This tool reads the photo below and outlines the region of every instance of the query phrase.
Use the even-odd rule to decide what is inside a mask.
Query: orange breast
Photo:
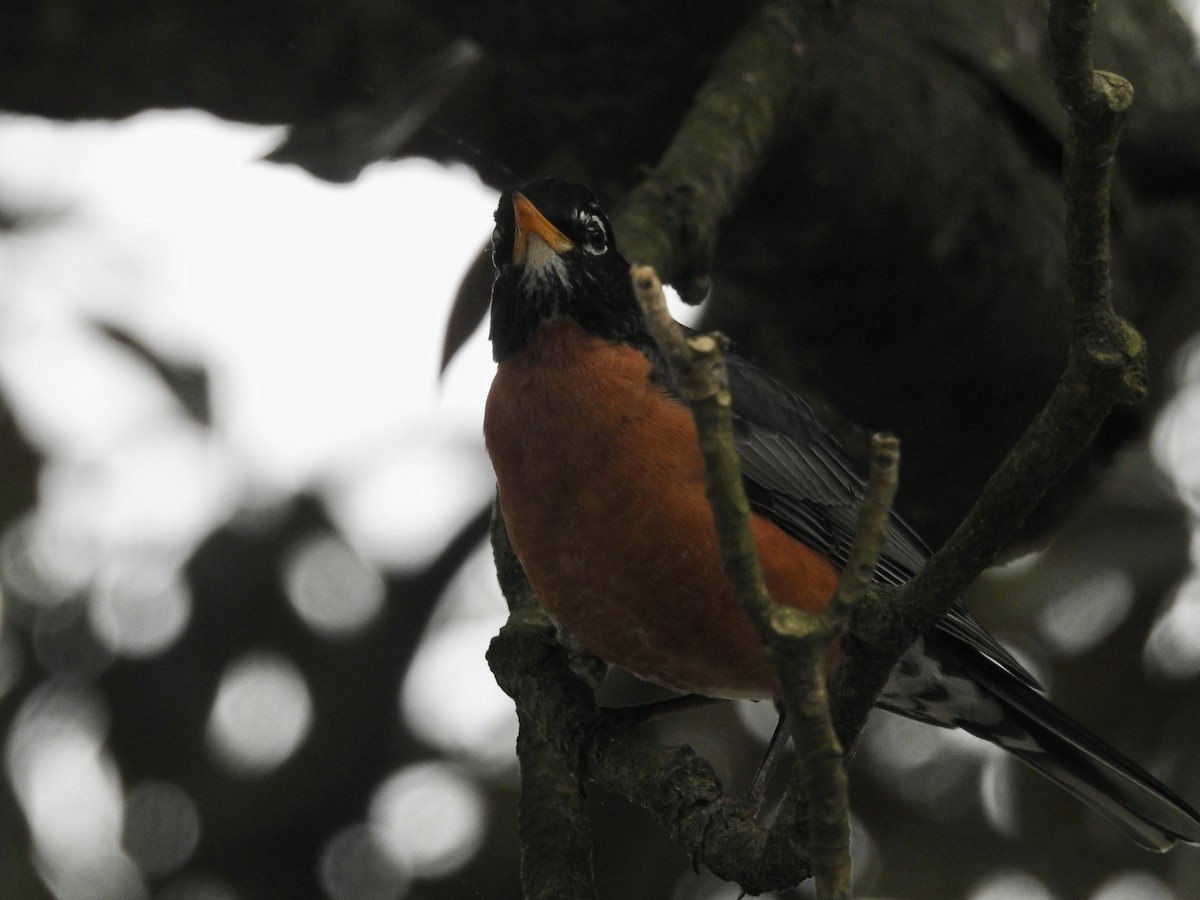
[[[646,679],[679,691],[723,697],[768,697],[775,691],[755,632],[740,609],[721,570],[691,413],[667,398],[649,381],[650,363],[637,349],[597,339],[564,319],[543,326],[520,353],[499,365],[486,406],[485,434],[513,547],[548,612],[592,652]],[[824,607],[839,573],[824,557],[796,541],[766,519],[754,515],[752,525],[771,595],[779,602],[810,610]]]

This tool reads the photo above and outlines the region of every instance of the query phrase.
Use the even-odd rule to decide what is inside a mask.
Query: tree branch
[[[1051,6],[1050,27],[1060,96],[1070,118],[1064,165],[1072,329],[1068,363],[1057,389],[985,487],[971,513],[919,575],[898,592],[874,587],[863,602],[854,601],[866,586],[866,561],[851,563],[828,616],[804,617],[770,604],[744,527],[729,533],[728,572],[761,634],[794,722],[815,711],[798,743],[807,750],[798,761],[776,827],[769,833],[738,815],[712,815],[721,788],[710,766],[686,748],[657,748],[635,738],[616,717],[596,708],[589,685],[574,672],[549,620],[537,607],[518,607],[488,652],[497,679],[560,759],[576,759],[599,784],[638,802],[715,873],[754,893],[787,887],[807,877],[809,863],[802,824],[811,808],[812,856],[824,896],[847,896],[849,880],[843,786],[838,783],[843,747],[851,748],[896,659],[992,561],[1048,489],[1092,439],[1114,404],[1138,401],[1145,391],[1144,347],[1139,335],[1112,311],[1110,292],[1108,218],[1112,155],[1132,92],[1122,78],[1092,71],[1088,50],[1092,4],[1083,0],[1061,0]],[[765,71],[800,73],[804,54],[796,39],[799,6],[769,3],[729,48],[654,174],[634,192],[617,222],[637,258],[652,261],[677,280],[694,272],[711,251],[718,224],[745,189],[790,89],[778,87],[789,78],[756,81],[746,75],[752,62],[770,61]],[[821,652],[853,613],[852,632],[844,637],[829,687],[830,720],[821,721]],[[720,374],[720,362],[708,360],[696,388],[681,374],[681,391],[702,395],[715,416],[729,405],[728,392],[703,387],[704,379]],[[733,126],[740,114],[725,101],[769,89],[771,100],[748,109],[749,136]],[[748,507],[734,495],[713,498],[718,520],[748,516]],[[506,542],[497,545],[497,565],[514,573],[519,592],[529,588]],[[715,468],[720,483],[741,485],[728,460],[733,445],[726,440]],[[886,519],[886,501],[865,516],[875,521],[860,528],[860,541]],[[715,339],[699,338],[702,354],[720,353]],[[887,491],[872,487],[872,504]]]
[[[1069,262],[1067,284],[1072,323],[1068,365],[1054,393],[984,489],[974,507],[943,548],[902,591],[896,605],[920,611],[929,621],[941,614],[1009,541],[1035,506],[1093,438],[1115,404],[1141,401],[1146,391],[1144,341],[1131,325],[1114,312],[1111,302],[1109,217],[1113,154],[1126,111],[1132,100],[1132,88],[1117,76],[1092,71],[1088,50],[1093,2],[1062,0],[1051,3],[1049,20],[1056,81],[1069,118],[1064,160],[1065,237]]]
[[[1013,537],[1041,499],[1088,446],[1115,405],[1139,402],[1146,393],[1145,345],[1139,333],[1114,311],[1111,301],[1109,218],[1114,151],[1127,110],[1132,101],[1132,87],[1119,76],[1093,70],[1089,50],[1094,3],[1089,0],[1055,0],[1050,6],[1049,27],[1056,85],[1069,118],[1064,157],[1065,241],[1068,255],[1067,291],[1072,325],[1067,366],[1054,392],[983,489],[978,500],[948,541],[895,597],[880,591],[883,602],[868,603],[855,623],[855,632],[870,646],[853,646],[847,669],[835,682],[847,691],[835,708],[840,735],[858,734],[870,709],[865,700],[878,694],[898,656],[955,601]]]
[[[592,842],[580,784],[567,756],[557,750],[518,703],[519,730],[516,749],[521,773],[521,793],[519,811],[519,831],[522,851],[521,876],[525,900],[557,900],[564,897],[591,900],[596,898],[592,858]],[[540,634],[552,628],[510,546],[498,498],[493,511],[491,537],[498,579],[510,609],[510,626],[527,627]]]
[[[796,0],[775,0],[760,7],[723,52],[656,167],[631,192],[614,217],[615,228],[625,246],[636,249],[635,259],[656,269],[665,282],[674,284],[688,302],[699,302],[707,291],[705,275],[716,243],[720,222],[735,208],[759,170],[761,161],[778,127],[779,120],[810,62],[801,37],[805,6]]]
[[[809,876],[804,860],[766,852],[767,832],[742,815],[713,816],[714,805],[722,796],[721,784],[710,764],[686,747],[663,747],[650,744],[631,731],[618,713],[597,708],[591,686],[573,669],[567,650],[556,638],[555,628],[541,608],[521,600],[489,648],[487,658],[498,683],[513,700],[525,718],[562,759],[578,761],[577,774],[585,771],[595,783],[644,807],[662,828],[695,856],[703,855],[706,866],[718,877],[739,883],[753,894],[788,888]],[[501,526],[492,535],[501,586],[509,597],[532,598],[533,594]],[[568,874],[547,872],[533,888],[543,891],[554,877],[566,881]],[[523,847],[535,835],[522,829]],[[553,821],[571,829],[574,823],[556,817]],[[533,893],[526,880],[526,896],[549,896]],[[535,771],[522,761],[522,772]],[[523,877],[534,875],[523,866]]]

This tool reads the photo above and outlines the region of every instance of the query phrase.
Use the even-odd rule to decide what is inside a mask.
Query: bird
[[[489,333],[497,368],[485,405],[484,434],[510,543],[542,605],[559,626],[599,658],[673,691],[716,698],[773,699],[777,690],[758,638],[722,572],[694,422],[672,381],[665,359],[649,335],[609,219],[588,186],[552,177],[533,180],[500,196],[491,245],[494,276]],[[1160,853],[1181,842],[1200,845],[1200,815],[1167,787],[1050,702],[1033,676],[957,602],[900,657],[877,701],[877,707],[932,725],[965,730],[1008,751],[1097,811],[1137,844]],[[745,358],[726,354],[735,442],[751,511],[750,524],[769,592],[774,601],[808,611],[821,611],[833,591],[850,547],[865,482],[846,452],[804,399]],[[902,516],[892,512],[874,579],[882,584],[901,585],[919,571],[931,551]]]

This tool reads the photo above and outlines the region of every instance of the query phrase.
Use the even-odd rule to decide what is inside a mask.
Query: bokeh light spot
[[[119,775],[103,744],[108,718],[96,696],[66,679],[47,682],[35,689],[18,710],[7,738],[6,761],[10,781],[32,835],[38,871],[58,900],[137,900],[145,895],[140,874],[119,847],[122,800]]]
[[[1173,679],[1188,679],[1200,672],[1200,579],[1193,575],[1178,588],[1170,601],[1166,611],[1153,626],[1144,651],[1144,662],[1148,670],[1158,675]]]
[[[191,611],[191,596],[188,587],[176,574],[142,572],[137,578],[106,579],[92,594],[89,610],[91,625],[98,638],[114,653],[134,658],[150,657],[166,650],[181,636],[189,620]]]
[[[485,546],[471,555],[447,587],[400,690],[400,710],[413,732],[429,743],[445,751],[470,757],[471,762],[487,770],[502,770],[515,765],[516,716],[510,699],[498,688],[486,662],[487,647],[506,619],[506,607],[497,583],[490,547]]]
[[[1150,438],[1150,449],[1156,461],[1174,482],[1179,497],[1194,513],[1200,510],[1200,455],[1195,452],[1196,435],[1200,430],[1200,381],[1182,385],[1165,406],[1156,421]],[[1193,340],[1190,346],[1192,363],[1200,359],[1200,343]]]
[[[779,714],[774,704],[770,702],[744,700],[735,702],[735,709],[739,719],[747,730],[765,745],[768,743],[779,721]]]
[[[379,464],[362,470],[360,477],[329,497],[336,519],[358,547],[390,570],[415,571],[429,564],[461,527],[488,502],[494,491],[494,476],[476,436],[478,424],[466,434],[461,427],[431,420],[412,425],[422,433],[422,441],[404,443]]]
[[[990,823],[1003,835],[1014,837],[1018,835],[1020,819],[1017,804],[1019,793],[1016,780],[1019,763],[1014,757],[994,747],[989,760],[985,763],[980,781],[980,794],[984,813]]]
[[[998,872],[988,876],[975,886],[967,896],[967,900],[1054,900],[1054,896],[1037,878],[1026,872],[1009,870]]]
[[[943,821],[952,820],[964,814],[971,808],[973,793],[981,773],[981,763],[992,751],[992,746],[960,730],[939,729],[899,715],[881,714],[872,717],[863,733],[862,742],[863,756],[878,773],[877,777],[897,796],[912,804],[927,816]]]
[[[309,731],[313,717],[312,700],[302,674],[296,666],[280,654],[267,651],[255,651],[232,663],[221,678],[208,724],[209,742],[216,755],[230,770],[244,774],[261,774],[278,766],[294,752]]]
[[[181,788],[172,783],[160,781],[148,781],[133,787],[126,796],[123,844],[126,850],[145,872],[152,875],[165,875],[177,870],[191,857],[199,841],[201,824],[198,811],[190,796]]]
[[[370,805],[370,822],[389,856],[416,877],[437,878],[450,874],[467,862],[480,846],[483,837],[486,811],[479,789],[454,766],[440,762],[426,762],[405,767],[385,780],[375,792]]]
[[[1037,619],[1038,629],[1043,638],[1063,654],[1076,655],[1093,647],[1116,629],[1125,618],[1133,606],[1135,587],[1132,577],[1125,571],[1111,566],[1098,566],[1086,572],[1078,572],[1069,590],[1043,607]]]
[[[93,738],[80,731],[65,729],[60,733],[40,740],[24,774],[21,798],[41,852],[49,857],[84,856],[93,853],[95,847],[109,843],[110,836],[115,835],[120,815],[120,806],[116,772]]]
[[[148,892],[141,874],[133,863],[123,856],[113,855],[105,858],[102,865],[93,867],[82,865],[53,865],[46,859],[36,857],[34,866],[56,900],[146,900]]]
[[[1127,871],[1116,874],[1105,880],[1092,896],[1090,900],[1175,900],[1176,894],[1157,877],[1150,873],[1138,871]]]
[[[342,829],[327,844],[322,853],[319,865],[320,880],[325,893],[333,900],[399,900],[408,893],[411,878],[401,863],[385,850],[375,829],[363,824],[355,824]]]
[[[311,537],[299,543],[284,561],[283,582],[288,599],[300,617],[315,631],[328,636],[349,635],[361,630],[377,616],[382,608],[385,594],[385,586],[379,573],[340,537],[329,533]]]
[[[56,540],[47,524],[47,517],[31,513],[10,526],[0,538],[0,575],[7,593],[14,599],[35,607],[51,606],[62,602],[77,593],[85,583],[89,573],[85,571],[85,554],[80,554]]]
[[[449,624],[425,639],[414,658],[401,692],[402,712],[413,731],[424,740],[447,751],[469,754],[473,760],[491,768],[508,766],[514,758],[516,720],[511,701],[496,684],[487,665],[485,652],[499,628],[489,623],[468,621]]]

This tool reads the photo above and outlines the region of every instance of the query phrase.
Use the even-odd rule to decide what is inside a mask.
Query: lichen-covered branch
[[[528,717],[518,712],[519,726],[517,749],[521,778],[518,824],[521,844],[521,878],[524,896],[529,900],[558,900],[565,897],[581,900],[595,900],[597,895],[594,881],[590,827],[580,786],[567,760],[556,750]]]
[[[656,167],[637,185],[616,213],[614,224],[624,246],[633,249],[635,259],[656,269],[665,282],[675,284],[685,298],[698,303],[704,292],[695,281],[705,274],[716,243],[720,222],[733,211],[754,178],[778,127],[778,121],[801,80],[808,60],[801,34],[805,5],[795,0],[775,0],[759,8],[723,52]]]
[[[944,547],[902,592],[899,603],[923,609],[932,617],[942,613],[1011,538],[1047,490],[1087,446],[1115,404],[1139,401],[1145,394],[1145,346],[1139,334],[1112,309],[1109,240],[1112,159],[1124,115],[1132,99],[1132,89],[1121,78],[1092,71],[1088,49],[1093,3],[1079,0],[1057,0],[1051,4],[1049,21],[1056,82],[1069,118],[1064,160],[1065,236],[1069,261],[1067,285],[1073,324],[1067,368],[1054,393],[984,489],[975,506]]]
[[[592,900],[597,897],[592,864],[592,841],[581,788],[569,757],[562,755],[518,703],[519,730],[516,749],[521,773],[519,828],[521,847],[521,879],[525,900],[557,900],[564,897]],[[534,629],[551,628],[510,546],[498,498],[493,511],[491,534],[497,574],[514,622],[529,622]]]
[[[1067,286],[1072,313],[1072,352],[1084,352],[1106,367],[1114,366],[1123,371],[1113,401],[1138,401],[1146,389],[1144,367],[1140,365],[1142,338],[1113,311],[1111,299],[1110,244],[1111,185],[1115,150],[1133,95],[1133,87],[1121,76],[1093,69],[1090,54],[1090,40],[1095,0],[1057,0],[1051,4],[1048,21],[1059,101],[1069,115],[1063,169],[1066,212]]]

